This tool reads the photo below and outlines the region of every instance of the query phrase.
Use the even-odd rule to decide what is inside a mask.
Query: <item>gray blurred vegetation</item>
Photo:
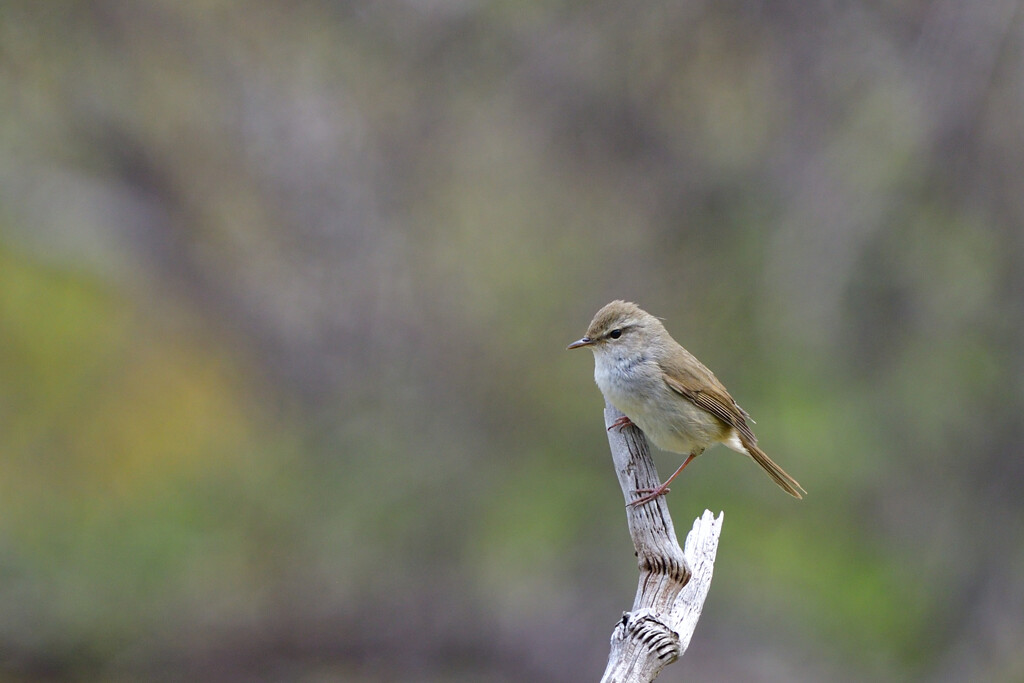
[[[588,355],[563,351],[608,299],[630,298],[666,320],[667,329],[715,371],[757,421],[761,445],[809,490],[802,504],[783,496],[755,467],[722,448],[708,452],[675,486],[669,502],[680,530],[706,508],[727,513],[714,586],[689,653],[661,677],[669,681],[1024,681],[1024,31],[1020,3],[1002,0],[588,2],[240,2],[236,0],[41,2],[0,2],[0,676],[8,680],[594,681],[603,669],[612,626],[633,596],[636,574]],[[665,474],[679,459],[655,456]]]

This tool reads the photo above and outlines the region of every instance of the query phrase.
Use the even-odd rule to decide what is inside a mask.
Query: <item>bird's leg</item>
[[[620,432],[624,427],[630,426],[634,424],[627,416],[623,415],[615,420],[607,429],[607,431],[618,428]]]
[[[654,488],[637,489],[633,493],[646,494],[630,502],[627,506],[638,506],[653,500],[668,493],[670,484],[683,470],[691,461],[697,457],[698,453],[691,453],[679,467],[665,482]]]

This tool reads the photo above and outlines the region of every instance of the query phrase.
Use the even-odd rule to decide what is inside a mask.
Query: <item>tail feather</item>
[[[797,499],[801,499],[806,492],[795,479],[789,475],[773,461],[755,444],[745,439],[741,439],[744,448],[757,464],[761,466],[768,475],[785,491]]]

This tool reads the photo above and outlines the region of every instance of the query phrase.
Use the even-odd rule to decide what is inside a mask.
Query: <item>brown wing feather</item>
[[[791,495],[800,499],[805,492],[798,482],[775,463],[758,447],[756,437],[745,421],[749,416],[732,398],[726,389],[717,379],[714,374],[683,349],[684,354],[693,362],[687,363],[674,363],[669,366],[663,365],[662,369],[666,384],[674,391],[736,430],[744,447],[751,456],[768,474],[777,484]]]
[[[734,400],[714,374],[686,350],[679,346],[690,362],[670,362],[662,365],[662,370],[667,384],[671,389],[721,420],[725,424],[736,429],[740,436],[754,444],[758,443],[746,420],[749,416]]]

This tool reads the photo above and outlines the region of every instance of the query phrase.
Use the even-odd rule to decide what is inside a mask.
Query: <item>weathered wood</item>
[[[646,504],[626,507],[627,521],[638,559],[639,583],[632,610],[625,613],[613,631],[608,664],[602,681],[608,683],[645,683],[653,680],[664,667],[678,659],[687,649],[709,591],[724,513],[715,518],[709,510],[696,520],[686,540],[684,549],[679,546],[667,505],[666,498],[662,496]],[[627,504],[637,497],[636,489],[655,488],[660,482],[652,460],[646,438],[638,427],[630,426],[609,429],[608,437],[616,472]],[[605,410],[605,423],[608,428],[623,414],[608,403]]]

